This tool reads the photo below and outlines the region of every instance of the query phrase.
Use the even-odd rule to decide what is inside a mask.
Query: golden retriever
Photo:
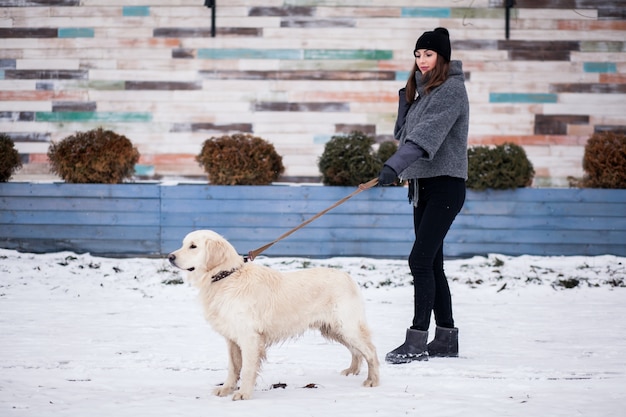
[[[251,262],[245,262],[228,241],[218,234],[209,230],[200,230],[189,233],[184,239],[182,247],[169,255],[169,261],[176,267],[189,271],[188,280],[199,288],[206,321],[227,340],[229,359],[228,374],[225,383],[213,392],[219,396],[226,396],[234,392],[232,400],[250,399],[254,389],[257,374],[266,355],[266,349],[273,344],[301,335],[308,329],[319,329],[324,337],[342,344],[351,352],[351,365],[341,373],[347,375],[359,373],[363,357],[368,364],[368,374],[363,386],[372,387],[379,385],[379,362],[365,317],[364,305],[358,286],[348,274],[332,268],[314,268],[285,273]],[[239,378],[242,382],[237,390]]]

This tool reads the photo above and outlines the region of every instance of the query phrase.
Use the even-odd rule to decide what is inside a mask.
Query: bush
[[[472,147],[468,149],[468,174],[467,187],[476,190],[484,190],[488,188],[495,189],[512,189],[531,185],[535,173],[533,166],[522,147],[514,144],[507,143],[493,147],[481,146]]]
[[[381,143],[378,150],[376,154],[378,158],[383,164],[387,160],[396,152],[398,148],[397,141],[386,141]]]
[[[589,139],[586,145],[583,160],[583,168],[586,174],[582,182],[583,187],[598,188],[626,189],[626,135],[612,132],[599,132],[592,135]]]
[[[47,154],[51,164],[51,172],[55,173],[68,183],[99,183],[112,184],[121,183],[126,178],[130,178],[134,173],[134,166],[139,158],[139,153],[128,138],[111,131],[99,128],[66,137],[57,144],[53,143],[49,148]]]
[[[0,134],[0,182],[6,182],[11,178],[12,174],[20,168],[22,164],[18,151],[15,149],[13,140],[7,134]]]
[[[355,186],[366,182],[378,176],[383,164],[397,149],[397,145],[390,141],[381,144],[378,151],[374,152],[372,146],[375,142],[373,138],[368,136],[361,132],[356,131],[344,136],[333,136],[330,141],[326,143],[324,151],[318,162],[319,169],[322,174],[322,180],[325,185],[346,186]]]
[[[218,185],[266,185],[276,181],[284,171],[284,167],[282,163],[282,158],[276,151],[272,144],[261,138],[246,134],[224,135],[218,138],[214,137],[205,141],[200,154],[195,158],[207,173],[210,183]]]

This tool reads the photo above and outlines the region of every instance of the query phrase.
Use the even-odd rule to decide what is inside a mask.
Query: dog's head
[[[228,270],[240,267],[243,263],[243,259],[229,242],[220,235],[210,230],[200,230],[189,233],[183,240],[183,243],[181,248],[169,254],[168,258],[171,264],[176,267],[190,272],[192,276],[199,277],[208,273],[214,274],[222,270]]]

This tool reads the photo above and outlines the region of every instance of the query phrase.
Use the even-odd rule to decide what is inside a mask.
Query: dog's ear
[[[227,257],[227,244],[221,239],[207,238],[205,241],[205,247],[206,255],[205,259],[206,265],[207,270],[210,270],[222,264],[226,261]]]

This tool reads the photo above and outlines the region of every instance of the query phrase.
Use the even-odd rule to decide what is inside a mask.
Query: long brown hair
[[[427,73],[424,77],[425,84],[424,89],[425,94],[429,94],[433,89],[442,84],[448,79],[450,63],[438,53],[437,59],[437,63],[435,67]],[[415,72],[419,70],[416,62],[414,62],[412,70],[407,81],[405,93],[407,102],[412,103],[415,99],[417,88],[415,77]]]

